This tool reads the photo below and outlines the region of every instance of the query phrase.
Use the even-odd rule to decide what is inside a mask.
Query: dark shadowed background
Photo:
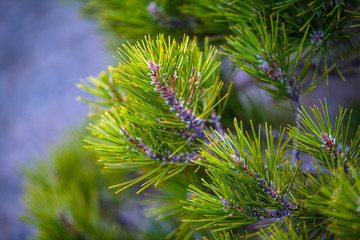
[[[78,11],[75,7],[65,6],[60,1],[52,0],[0,0],[0,150],[1,154],[0,163],[0,239],[26,239],[32,229],[20,221],[19,217],[24,211],[21,198],[22,188],[22,180],[20,172],[20,167],[33,161],[36,155],[44,155],[48,147],[58,142],[69,127],[83,122],[86,118],[87,104],[74,100],[81,92],[75,86],[79,79],[92,75],[97,75],[106,65],[110,58],[106,55],[100,35],[97,31],[96,24],[80,17]]]

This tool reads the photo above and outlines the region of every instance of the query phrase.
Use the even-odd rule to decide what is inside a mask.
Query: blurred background
[[[0,151],[2,155],[0,161],[0,239],[26,239],[29,235],[30,227],[21,222],[19,215],[24,213],[21,196],[22,190],[21,166],[28,165],[38,156],[46,155],[48,147],[60,141],[69,127],[82,123],[86,120],[88,105],[75,99],[82,93],[76,86],[80,78],[85,78],[90,75],[96,75],[107,66],[112,56],[106,53],[102,39],[97,30],[95,23],[81,18],[78,9],[56,0],[18,0],[14,1],[0,0],[0,7]]]
[[[23,185],[24,181],[20,169],[24,166],[31,165],[36,158],[46,156],[50,147],[60,142],[70,127],[78,126],[86,121],[88,104],[74,100],[82,93],[76,86],[80,78],[85,78],[91,75],[96,75],[113,62],[111,53],[105,49],[105,45],[110,46],[103,39],[96,22],[81,17],[77,6],[55,0],[22,0],[12,1],[0,0],[0,150],[2,154],[0,162],[0,239],[27,239],[35,229],[20,221],[19,216],[25,212],[22,200]],[[319,99],[327,98],[331,115],[336,116],[339,104],[352,108],[355,116],[354,126],[359,125],[360,79],[360,62],[358,58],[350,63],[344,63],[344,74],[347,81],[343,82],[336,73],[329,74],[329,88],[323,80],[317,88],[301,98],[302,105],[306,106],[317,104]],[[240,72],[227,77],[234,79],[236,89],[240,101],[247,102],[245,96],[254,97],[255,104],[244,105],[241,114],[240,118],[245,120],[261,115],[258,120],[266,119],[273,124],[277,122],[286,122],[293,117],[279,115],[278,109],[272,111],[266,106],[271,104],[270,99],[259,90],[254,88],[252,80]]]

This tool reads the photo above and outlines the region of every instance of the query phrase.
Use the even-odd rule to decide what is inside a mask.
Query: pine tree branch
[[[335,144],[335,140],[331,135],[329,136],[325,133],[321,133],[321,139],[323,143],[323,147],[334,157],[335,163],[336,165],[340,164],[338,162],[338,158],[344,155],[344,154],[340,152],[338,148],[336,148]],[[344,169],[345,173],[349,173],[349,167],[347,163],[345,162],[345,158],[344,160]]]
[[[175,129],[175,131],[182,135],[190,141],[194,140],[198,138],[203,139],[205,138],[204,130],[205,126],[205,121],[198,118],[194,118],[195,114],[192,110],[185,107],[181,97],[178,101],[174,92],[174,86],[178,77],[175,71],[169,82],[165,81],[161,82],[158,75],[160,71],[160,65],[153,62],[154,61],[149,60],[148,65],[149,70],[151,71],[149,75],[150,75],[152,80],[151,84],[155,86],[154,90],[161,93],[159,95],[165,99],[165,104],[170,107],[170,111],[176,111],[176,116],[181,118],[183,122],[187,124],[186,129]],[[200,75],[199,73],[196,77],[190,76],[190,82],[196,86],[192,90],[188,101],[191,101],[195,91],[197,87],[197,81]]]
[[[276,191],[271,188],[265,181],[256,174],[253,174],[246,165],[244,160],[240,157],[233,155],[231,155],[232,159],[240,166],[246,174],[252,178],[255,178],[260,188],[265,192],[273,199],[278,203],[279,203],[281,207],[279,210],[278,208],[276,212],[268,212],[267,211],[265,215],[258,215],[257,217],[262,219],[267,218],[281,218],[286,216],[292,213],[294,210],[296,206],[293,204],[286,200],[286,195],[281,195],[279,191]]]
[[[325,105],[320,100],[321,110],[318,107],[310,108],[313,115],[314,119],[308,114],[304,108],[298,109],[298,116],[300,119],[296,126],[289,126],[289,134],[292,139],[296,149],[312,156],[316,159],[325,167],[330,169],[334,168],[335,169],[340,165],[344,166],[345,171],[348,172],[349,166],[346,161],[352,162],[353,157],[351,153],[348,154],[344,148],[341,152],[339,148],[339,140],[342,140],[341,144],[346,147],[346,139],[347,137],[344,130],[348,131],[348,127],[344,128],[343,124],[346,113],[346,108],[344,111],[342,107],[339,108],[339,115],[335,120],[334,126],[331,122],[325,98]],[[341,163],[339,162],[341,158]]]

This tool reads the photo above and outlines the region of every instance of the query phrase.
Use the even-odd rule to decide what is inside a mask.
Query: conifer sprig
[[[310,109],[312,113],[313,117],[308,114],[305,109],[299,110],[300,123],[298,123],[300,127],[296,128],[292,126],[289,126],[289,136],[294,139],[294,147],[300,151],[308,154],[315,158],[315,160],[326,167],[334,168],[335,169],[340,165],[344,167],[346,172],[348,169],[348,165],[353,164],[357,165],[359,156],[358,151],[351,151],[347,154],[347,136],[348,132],[351,114],[351,111],[346,124],[345,119],[347,110],[339,106],[339,116],[335,118],[334,126],[331,122],[325,98],[325,103],[323,104],[320,100],[321,109],[316,106]],[[350,149],[358,148],[358,146],[354,147],[354,145],[359,144],[359,137],[358,133],[350,145]]]
[[[165,39],[161,34],[155,42],[149,38],[134,45],[125,45],[120,50],[119,67],[113,70],[113,81],[120,86],[124,100],[120,106],[115,106],[103,114],[100,122],[89,127],[97,138],[87,139],[88,147],[104,154],[101,159],[108,168],[133,169],[148,168],[148,173],[130,181],[115,186],[125,188],[147,179],[141,190],[153,184],[157,184],[166,179],[182,171],[193,160],[199,159],[198,148],[202,143],[197,140],[206,137],[203,133],[214,109],[226,96],[220,98],[220,91],[223,84],[218,79],[216,75],[219,64],[216,59],[216,52],[214,48],[209,48],[203,53],[196,47],[196,43],[185,37],[182,43],[178,44],[175,40]]]
[[[339,76],[345,79],[338,66],[339,60],[343,60],[343,47],[350,50],[356,50],[357,46],[351,43],[351,39],[359,33],[355,23],[358,12],[353,10],[359,8],[360,1],[301,1],[295,0],[293,1],[233,1],[228,4],[226,0],[218,6],[218,22],[222,19],[227,19],[232,30],[245,41],[244,47],[251,46],[254,39],[248,41],[247,33],[248,27],[252,28],[254,24],[260,29],[255,28],[249,32],[251,35],[255,36],[265,45],[269,40],[264,39],[261,28],[267,29],[270,35],[275,24],[271,23],[275,18],[279,29],[283,28],[283,33],[278,36],[285,35],[285,39],[279,38],[275,41],[274,46],[282,46],[286,42],[291,46],[300,46],[302,49],[301,56],[298,60],[299,64],[303,65],[301,73],[297,73],[297,80],[301,80],[305,77],[310,78],[307,75],[311,61],[316,66],[313,72],[312,82],[302,90],[305,92],[314,88],[319,81],[325,78],[328,85],[328,73],[334,69],[338,72]],[[236,48],[234,42],[240,41],[229,38],[228,42],[230,46],[239,51],[238,46]],[[284,53],[289,53],[288,57],[297,59],[299,57],[290,55],[294,52],[284,49]],[[261,56],[261,52],[264,47],[251,49],[258,52],[257,55]],[[273,75],[277,76],[279,72],[271,68],[271,64],[267,67],[274,72]],[[256,79],[262,79],[261,74],[257,74]],[[259,64],[253,64],[255,69]],[[241,68],[243,64],[237,62]],[[335,57],[337,53],[341,57]],[[230,50],[231,56],[234,52]],[[280,91],[279,95],[283,96]],[[349,26],[353,26],[352,30]]]
[[[185,207],[188,211],[200,213],[202,217],[195,221],[204,224],[199,228],[210,228],[216,231],[234,229],[252,223],[259,222],[265,218],[275,218],[279,221],[249,236],[261,234],[268,239],[275,237],[297,239],[300,235],[318,237],[341,236],[352,238],[358,234],[358,226],[349,222],[353,220],[357,221],[360,201],[359,180],[359,138],[357,134],[348,147],[346,143],[348,127],[343,126],[346,111],[341,108],[339,117],[332,123],[328,114],[326,100],[324,105],[320,101],[321,109],[316,107],[311,109],[315,120],[303,109],[299,115],[302,122],[300,129],[289,125],[289,135],[294,141],[295,146],[302,152],[308,153],[319,160],[314,163],[315,172],[304,171],[299,161],[293,166],[287,161],[285,151],[290,139],[282,140],[284,132],[280,131],[278,142],[274,144],[274,138],[270,130],[266,126],[266,146],[263,146],[259,135],[255,132],[253,126],[250,134],[244,131],[242,125],[235,124],[236,134],[221,135],[216,133],[208,134],[209,140],[208,148],[202,151],[203,159],[197,163],[206,167],[210,180],[203,180],[203,184],[208,190],[202,190],[191,184],[189,190],[192,194],[192,198],[186,203]],[[280,230],[283,226],[291,226],[287,233]],[[347,206],[341,206],[341,202],[348,202]],[[350,149],[358,149],[353,151],[349,154]],[[341,229],[347,229],[346,233]]]
[[[274,99],[297,101],[300,93],[299,85],[305,76],[309,63],[308,61],[299,75],[296,71],[299,64],[303,51],[305,41],[307,34],[307,29],[302,39],[297,45],[288,40],[288,34],[284,23],[279,22],[279,17],[272,17],[268,20],[260,16],[257,17],[253,17],[249,24],[243,23],[236,25],[232,29],[236,34],[236,36],[231,36],[227,39],[229,46],[223,46],[227,52],[227,55],[234,57],[234,60],[241,70],[246,72],[260,82],[265,84],[261,85]]]
[[[218,231],[235,228],[260,221],[265,218],[282,218],[288,216],[296,207],[289,199],[292,193],[291,189],[298,173],[298,168],[292,165],[286,160],[285,149],[289,139],[283,139],[284,131],[281,131],[277,143],[274,143],[274,139],[271,128],[265,126],[266,134],[266,148],[264,152],[260,137],[251,124],[253,130],[249,133],[245,132],[241,123],[239,124],[235,121],[236,136],[229,132],[229,135],[223,136],[215,132],[213,137],[208,134],[209,141],[208,148],[202,151],[204,158],[198,164],[205,166],[208,170],[210,181],[203,180],[203,184],[209,189],[204,191],[193,185],[190,186],[190,192],[194,192],[188,205],[184,207],[190,211],[201,213],[202,217],[199,221],[204,223],[203,227],[216,229]]]

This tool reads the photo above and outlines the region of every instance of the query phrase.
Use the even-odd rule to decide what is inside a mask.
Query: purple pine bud
[[[222,204],[228,208],[230,208],[230,205],[228,201],[223,197],[221,197],[221,200]]]
[[[270,67],[268,63],[266,62],[264,62],[264,63],[260,65],[260,67],[263,71],[264,73],[268,74],[270,70]]]
[[[321,137],[323,144],[322,146],[325,148],[330,152],[334,150],[335,146],[335,139],[330,135],[329,137],[326,133],[323,133],[322,132]]]
[[[320,43],[323,41],[324,35],[323,37],[323,32],[321,31],[314,31],[314,33],[312,34],[310,34],[311,39],[311,43],[313,44]]]

